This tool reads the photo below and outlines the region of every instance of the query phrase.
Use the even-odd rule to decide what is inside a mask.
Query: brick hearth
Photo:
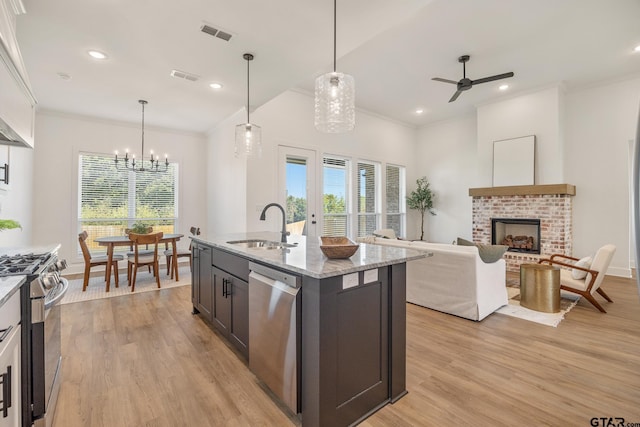
[[[507,266],[507,271],[518,272],[521,263],[535,263],[542,257],[547,257],[554,253],[561,253],[572,256],[572,197],[575,193],[575,187],[563,184],[557,185],[502,187],[497,187],[478,189],[470,189],[469,194],[473,196],[472,205],[472,233],[474,242],[485,244],[491,244],[491,218],[536,218],[540,219],[540,255],[514,252],[507,252],[504,256]]]

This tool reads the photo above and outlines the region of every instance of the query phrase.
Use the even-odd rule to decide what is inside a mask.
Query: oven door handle
[[[54,298],[45,302],[45,310],[47,310],[53,306],[59,303],[60,300],[64,297],[68,290],[69,286],[68,280],[62,277],[60,277],[60,282],[62,283],[62,287],[60,291],[54,296]]]
[[[12,405],[11,390],[12,392],[11,383],[12,380],[11,375],[11,366],[7,366],[7,372],[0,375],[0,382],[2,385],[2,397],[0,411],[4,419],[8,417],[8,410]]]
[[[10,325],[8,328],[1,330],[0,331],[3,334],[1,335],[0,336],[0,343],[4,341],[13,329],[13,325]]]

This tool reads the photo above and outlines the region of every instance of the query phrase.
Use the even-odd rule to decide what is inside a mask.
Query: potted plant
[[[130,231],[137,234],[145,234],[149,233],[149,231],[150,227],[142,222],[138,221],[139,222],[134,223]]]
[[[19,228],[21,229],[21,226],[18,221],[6,219],[0,219],[0,231],[8,229],[12,229]]]
[[[428,180],[424,176],[416,180],[417,187],[416,190],[412,191],[407,198],[407,204],[410,209],[420,210],[421,216],[421,233],[420,240],[423,240],[424,234],[424,218],[426,210],[433,215],[437,215],[433,209],[434,201],[434,194],[431,189]]]

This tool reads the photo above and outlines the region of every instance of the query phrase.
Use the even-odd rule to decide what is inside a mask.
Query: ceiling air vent
[[[231,39],[232,35],[228,32],[218,29],[206,24],[201,25],[201,31],[215,37],[219,38],[223,40],[228,41]]]
[[[197,75],[174,69],[174,70],[171,71],[170,75],[174,77],[183,79],[194,82],[198,80],[200,78]]]

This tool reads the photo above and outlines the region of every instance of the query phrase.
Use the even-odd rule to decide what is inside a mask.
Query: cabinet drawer
[[[212,257],[213,255],[212,263],[217,267],[247,282],[248,282],[249,268],[249,263],[248,259],[213,248]]]

